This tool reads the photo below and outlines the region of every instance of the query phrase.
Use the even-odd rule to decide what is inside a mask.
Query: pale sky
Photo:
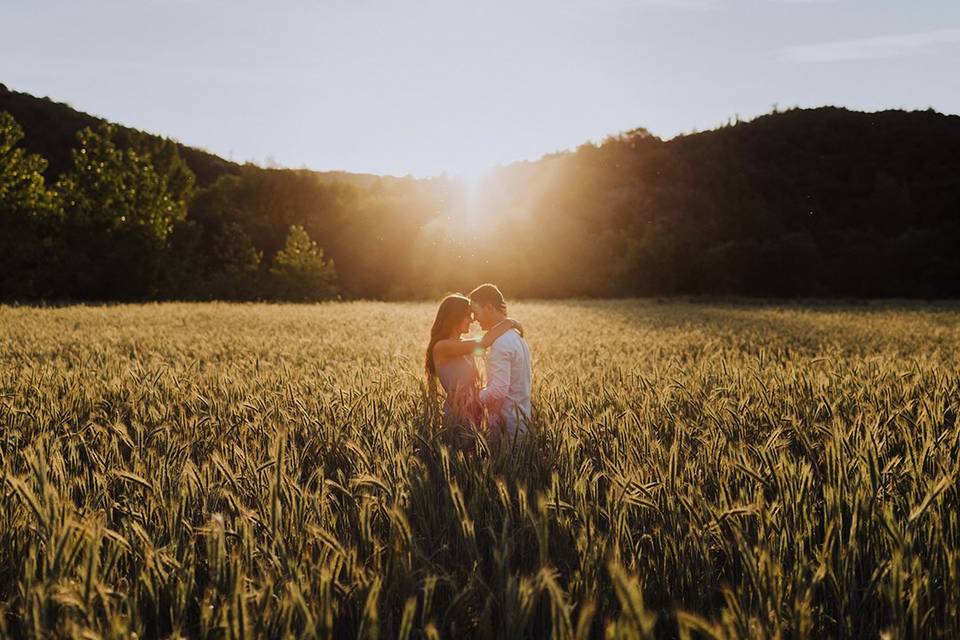
[[[932,107],[946,113],[960,113],[960,0],[516,0],[500,2],[447,0],[274,0],[266,3],[243,0],[0,0],[0,81],[12,89],[64,101],[81,110],[206,149],[233,160],[398,175],[473,174],[488,166],[539,156],[640,126],[662,137],[712,128],[735,116],[746,119],[779,107],[835,105],[865,110]]]

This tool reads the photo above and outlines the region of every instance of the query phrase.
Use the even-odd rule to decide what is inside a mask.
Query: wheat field
[[[313,306],[185,304],[35,308],[0,307],[0,614],[0,635],[12,637],[395,638],[666,638],[958,637],[960,627],[960,308],[950,305],[778,306],[639,301],[518,302],[509,312],[523,321],[534,358],[533,435],[508,458],[448,453],[421,376],[422,353],[435,307],[425,303],[333,303]]]

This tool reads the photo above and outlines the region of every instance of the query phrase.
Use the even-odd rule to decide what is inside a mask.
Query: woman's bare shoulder
[[[448,338],[439,340],[433,345],[432,354],[435,359],[439,357],[444,358],[449,355],[456,348],[461,346],[464,341],[452,338]]]

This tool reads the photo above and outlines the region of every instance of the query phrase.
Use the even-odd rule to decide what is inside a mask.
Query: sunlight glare
[[[488,166],[482,167],[478,166],[462,170],[453,177],[460,187],[462,195],[462,201],[460,211],[462,222],[473,227],[479,226],[482,221],[484,210],[484,204],[487,199],[487,193],[493,168]]]

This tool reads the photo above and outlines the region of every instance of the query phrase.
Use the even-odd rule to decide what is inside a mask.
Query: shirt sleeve
[[[489,349],[486,361],[486,369],[487,385],[479,392],[479,400],[485,405],[497,404],[505,398],[509,388],[511,373],[510,353],[496,347]]]

